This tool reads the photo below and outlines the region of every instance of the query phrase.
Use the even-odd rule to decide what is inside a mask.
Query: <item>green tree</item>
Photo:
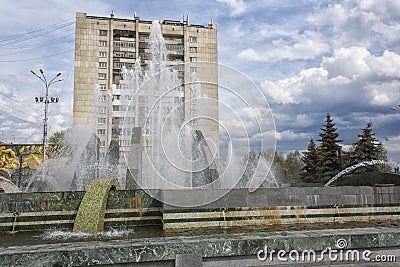
[[[388,160],[387,155],[387,151],[381,142],[380,141],[377,145],[377,155],[378,155],[377,157],[378,159],[387,161]]]
[[[286,155],[285,163],[284,164],[287,171],[286,175],[290,180],[295,181],[300,181],[301,179],[301,170],[303,165],[302,163],[301,156],[300,152],[296,150],[297,151],[291,152]]]
[[[366,161],[376,160],[380,158],[378,147],[379,143],[377,139],[374,137],[374,133],[372,133],[372,122],[369,122],[366,127],[362,129],[362,133],[358,135],[360,139],[354,143],[352,151],[349,156],[349,160],[348,165],[351,166],[358,163]]]
[[[377,149],[378,159],[386,161],[388,161],[387,155],[387,151],[381,142],[380,141],[377,145]],[[384,172],[388,172],[392,171],[391,167],[387,166],[389,165],[383,164],[377,166],[379,170]]]
[[[273,173],[281,182],[288,183],[300,180],[300,172],[302,165],[300,151],[293,151],[287,154],[286,156],[271,149],[262,152],[260,155],[264,158],[269,162],[273,162],[272,165],[271,170]]]
[[[61,145],[64,144],[66,136],[66,130],[64,130],[60,131],[54,132],[52,136],[48,138],[49,144],[57,145]]]
[[[339,135],[337,132],[337,128],[334,127],[335,125],[332,120],[329,113],[327,113],[326,120],[323,128],[321,128],[320,139],[318,140],[320,143],[319,151],[320,157],[319,165],[320,167],[320,182],[326,182],[336,174],[340,171],[340,160],[338,154],[339,148],[341,147],[337,144],[343,141],[338,139]]]
[[[315,143],[313,139],[311,138],[308,145],[307,150],[307,151],[303,153],[302,161],[304,165],[301,170],[301,180],[305,182],[313,183],[318,182],[319,178],[319,163],[320,159],[319,157],[318,148]]]

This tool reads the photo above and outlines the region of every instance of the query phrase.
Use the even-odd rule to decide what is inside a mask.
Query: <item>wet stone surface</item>
[[[62,264],[59,266],[76,266],[96,264],[104,264],[153,261],[175,260],[177,254],[200,254],[203,258],[210,257],[239,256],[254,255],[266,246],[272,249],[281,249],[285,250],[296,249],[300,250],[309,249],[319,250],[329,247],[334,248],[338,238],[350,240],[349,248],[358,249],[373,247],[385,248],[388,244],[395,247],[400,247],[400,228],[383,227],[379,228],[333,229],[306,231],[293,231],[262,233],[220,234],[197,236],[156,237],[136,239],[88,241],[84,242],[33,245],[29,246],[17,246],[0,248],[0,266],[54,266],[54,264]]]

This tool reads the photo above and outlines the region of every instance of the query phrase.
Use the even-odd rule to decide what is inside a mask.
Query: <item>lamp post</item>
[[[35,97],[35,100],[38,104],[38,102],[43,103],[45,104],[44,115],[44,120],[43,141],[43,180],[45,180],[46,168],[46,155],[47,145],[48,113],[48,104],[51,103],[56,103],[59,101],[59,97],[55,98],[51,97],[49,100],[49,87],[53,84],[61,81],[64,79],[58,79],[58,77],[62,74],[60,73],[59,73],[53,78],[49,81],[46,78],[42,69],[39,69],[40,73],[40,75],[39,75],[31,69],[31,73],[41,80],[45,86],[45,97]]]

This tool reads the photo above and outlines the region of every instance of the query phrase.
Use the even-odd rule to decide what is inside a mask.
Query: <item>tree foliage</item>
[[[374,137],[374,133],[372,133],[372,124],[373,123],[369,122],[366,127],[362,129],[362,133],[358,135],[360,139],[354,143],[352,151],[349,155],[349,161],[346,165],[351,166],[357,164],[364,161],[368,161],[380,159],[379,151],[378,147],[379,143],[377,139]]]
[[[303,153],[302,161],[304,164],[302,168],[301,169],[301,180],[305,182],[314,183],[318,182],[319,178],[319,160],[320,162],[318,148],[315,143],[313,139],[311,138],[308,145],[307,150],[307,151]]]
[[[286,156],[282,154],[278,153],[272,149],[268,149],[258,153],[251,151],[242,158],[241,163],[245,168],[243,176],[240,183],[240,186],[245,186],[249,182],[255,171],[258,161],[262,158],[271,163],[272,161],[271,170],[272,174],[271,173],[268,175],[272,175],[279,180],[279,183],[289,183],[300,180],[300,173],[302,165],[301,159],[301,155],[299,151],[294,151],[287,154]]]
[[[287,170],[286,174],[289,179],[293,181],[300,181],[301,179],[301,170],[303,165],[300,152],[296,150],[296,151],[289,152],[286,156],[284,164],[286,170]]]
[[[319,164],[320,166],[320,182],[326,182],[341,170],[339,154],[340,145],[337,144],[343,141],[338,139],[339,135],[331,118],[329,113],[327,113],[325,123],[321,129],[322,132],[319,134],[320,138],[319,140],[320,144],[319,150],[320,158]]]
[[[342,161],[343,163],[343,167],[348,167],[365,161],[378,160],[383,160],[387,161],[387,152],[380,141],[374,137],[374,133],[372,131],[372,124],[370,121],[366,127],[362,129],[362,133],[358,135],[359,138],[347,152],[341,150],[341,146],[337,144],[343,141],[338,139],[339,135],[331,118],[328,112],[325,123],[321,129],[320,138],[318,141],[321,142],[319,148],[315,143],[313,139],[310,140],[306,152],[303,153],[302,161],[304,165],[301,170],[301,180],[305,182],[316,183],[324,183],[342,170]],[[390,168],[386,165],[379,165],[371,167],[366,167],[358,171],[369,171],[373,170],[390,171]]]
[[[48,138],[49,144],[60,145],[64,144],[66,136],[66,130],[64,130],[60,131],[54,132],[52,136]]]
[[[382,160],[387,161],[387,152],[380,141],[373,136],[375,135],[372,131],[372,122],[368,122],[366,127],[362,129],[362,133],[358,135],[359,140],[354,143],[348,157],[347,166],[351,166],[357,164],[361,162],[375,160]],[[390,171],[390,167],[386,165],[379,165],[377,166],[372,166],[363,168],[362,171],[369,170],[373,170]]]

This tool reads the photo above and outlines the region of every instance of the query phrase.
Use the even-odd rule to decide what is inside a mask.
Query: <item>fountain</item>
[[[355,221],[362,227],[369,227],[377,220],[397,220],[400,215],[400,187],[283,187],[271,172],[271,163],[262,158],[251,164],[251,175],[245,182],[241,179],[249,162],[240,162],[238,155],[251,149],[241,150],[244,135],[249,143],[247,148],[275,147],[275,132],[267,130],[274,127],[272,113],[262,113],[268,105],[262,93],[257,95],[253,109],[247,105],[253,100],[248,79],[224,66],[219,66],[218,73],[228,74],[219,80],[221,94],[235,96],[232,109],[225,103],[220,103],[221,130],[226,146],[226,165],[218,158],[216,146],[207,135],[207,129],[204,122],[209,101],[215,101],[202,91],[200,79],[192,73],[189,85],[182,85],[177,72],[167,66],[165,45],[158,22],[153,22],[150,42],[151,60],[148,69],[143,70],[138,60],[132,69],[123,71],[122,91],[127,97],[122,98],[126,107],[123,125],[133,129],[122,139],[130,139],[130,151],[124,157],[127,166],[119,166],[119,148],[115,140],[110,143],[108,157],[103,163],[99,161],[98,140],[90,130],[80,130],[81,138],[71,137],[70,144],[76,151],[68,159],[48,171],[48,177],[56,192],[0,194],[0,266],[75,266],[126,264],[144,264],[148,266],[201,266],[203,258],[207,258],[207,266],[218,266],[224,260],[242,265],[258,265],[256,254],[267,247],[277,251],[295,249],[322,251],[335,246],[337,239],[349,240],[351,249],[365,249],[365,245],[382,249],[400,247],[400,230],[393,228],[344,229],[354,227]],[[104,229],[123,234],[106,237],[94,233]],[[74,229],[58,240],[59,234],[53,229]],[[34,231],[53,230],[45,234]],[[12,238],[7,238],[10,231],[14,232]],[[239,91],[229,89],[239,85]],[[135,230],[125,235],[127,228]],[[342,229],[331,230],[339,224]],[[184,101],[185,92],[191,95]],[[390,207],[390,212],[385,212],[384,207]],[[123,169],[127,170],[126,175],[121,175]],[[126,187],[119,191],[119,184]],[[208,69],[209,63],[202,66]],[[258,123],[250,124],[253,119]],[[265,136],[272,137],[266,141]]]
[[[139,63],[135,64],[135,68],[128,71],[125,67],[123,77],[124,90],[133,96],[127,106],[127,110],[124,117],[129,118],[134,117],[136,130],[132,139],[140,143],[132,142],[130,156],[125,159],[129,170],[136,170],[135,182],[141,188],[188,188],[206,186],[212,183],[217,177],[216,168],[210,166],[216,156],[212,154],[197,122],[202,113],[201,99],[203,99],[200,84],[194,73],[191,76],[190,83],[186,86],[190,87],[190,99],[184,102],[184,86],[176,70],[167,66],[167,51],[158,21],[153,21],[150,37],[149,47],[151,58],[148,69],[142,70]],[[185,116],[185,105],[190,106],[190,114]],[[135,161],[139,159],[141,163],[138,167]],[[123,127],[129,123],[125,118]],[[122,139],[128,139],[124,135]],[[208,167],[212,168],[211,173]]]
[[[14,193],[21,192],[20,188],[11,181],[7,179],[4,177],[0,176],[0,192],[5,193]]]
[[[94,233],[103,230],[104,226],[104,220],[107,198],[110,190],[121,189],[116,179],[97,179],[91,183],[86,192],[79,207],[75,220],[73,228],[73,232],[83,232]]]
[[[372,160],[370,161],[364,161],[349,167],[340,172],[329,180],[324,186],[328,186],[330,185],[338,179],[343,176],[350,173],[359,168],[368,166],[381,165],[386,165],[392,167],[390,168],[394,168],[395,165],[399,165],[393,162],[381,160]]]

